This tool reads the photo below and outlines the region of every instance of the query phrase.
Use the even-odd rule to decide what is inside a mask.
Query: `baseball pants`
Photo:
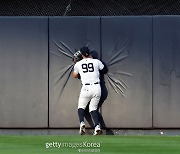
[[[89,112],[96,110],[97,110],[99,101],[101,96],[101,89],[100,84],[91,84],[87,85],[84,85],[82,86],[79,98],[78,105],[78,109],[80,108],[85,109],[88,103],[90,102],[89,107]]]

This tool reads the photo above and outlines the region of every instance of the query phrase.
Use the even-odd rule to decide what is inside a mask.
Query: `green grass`
[[[93,154],[91,153],[111,154],[115,153],[122,154],[180,154],[180,136],[49,136],[45,136],[41,135],[37,136],[8,136],[2,135],[4,136],[0,136],[0,154],[48,154],[46,153],[53,154],[66,154],[70,153],[74,154],[78,153]],[[54,145],[52,144],[53,147],[45,148],[54,142]],[[59,149],[57,143],[62,144]],[[90,150],[90,152],[86,151]],[[81,151],[80,153],[79,148]]]

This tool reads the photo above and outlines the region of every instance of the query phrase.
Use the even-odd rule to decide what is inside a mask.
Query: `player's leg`
[[[99,118],[99,114],[97,110],[98,109],[91,111],[90,112],[90,113],[93,119],[95,128],[94,133],[93,135],[97,135],[101,134],[100,122]]]
[[[78,107],[78,115],[80,123],[83,122],[84,122],[85,112],[85,107],[86,109],[88,102],[91,100],[88,98],[81,97],[79,98]]]
[[[99,126],[100,121],[99,120],[99,115],[97,110],[92,110],[94,111],[90,111],[91,116],[94,122],[94,123],[95,128],[98,124]]]
[[[95,128],[98,124],[99,126],[99,115],[97,110],[101,95],[101,90],[100,85],[97,85],[93,86],[92,92],[92,96],[89,106],[89,110],[94,121]]]
[[[78,108],[78,115],[80,123],[83,122],[84,122],[85,113],[85,109],[82,108]]]
[[[94,135],[99,135],[101,132],[100,124],[100,120],[98,110],[97,111],[99,101],[101,96],[101,90],[97,85],[95,93],[92,98],[90,102],[89,109],[91,115],[93,119],[95,128],[94,133]]]
[[[90,100],[90,98],[85,96],[84,92],[81,91],[79,98],[78,105],[78,115],[80,123],[80,127],[79,134],[83,135],[84,133],[85,135],[85,125],[84,121],[85,113],[85,109],[87,105]]]

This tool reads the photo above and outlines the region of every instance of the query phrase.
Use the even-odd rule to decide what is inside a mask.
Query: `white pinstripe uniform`
[[[78,74],[79,73],[81,77],[82,86],[79,98],[78,105],[78,109],[80,108],[85,109],[89,101],[90,101],[89,108],[89,112],[93,111],[97,109],[98,105],[101,95],[100,79],[99,70],[101,70],[105,67],[104,66],[100,60],[96,59],[89,58],[85,58],[75,64],[74,68],[74,72]]]

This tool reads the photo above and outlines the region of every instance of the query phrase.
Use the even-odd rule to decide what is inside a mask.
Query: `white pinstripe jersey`
[[[99,75],[99,70],[101,70],[105,67],[104,66],[100,60],[96,59],[89,58],[85,58],[75,64],[74,67],[74,71],[75,73],[79,73],[81,77],[81,80],[82,84],[90,83],[90,84],[98,82],[100,82]]]

